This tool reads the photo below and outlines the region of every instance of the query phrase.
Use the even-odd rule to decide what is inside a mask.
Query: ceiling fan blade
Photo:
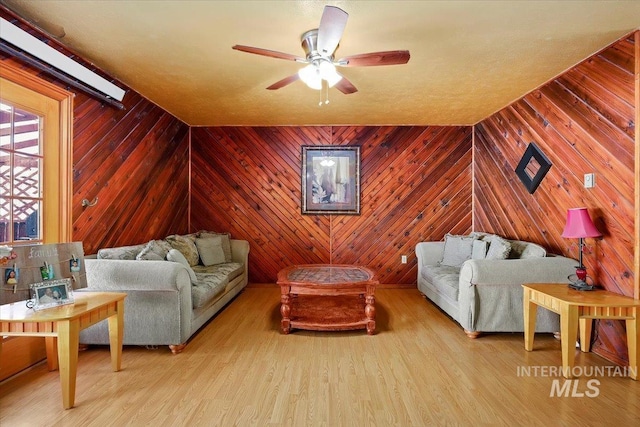
[[[275,58],[289,60],[306,63],[306,59],[299,56],[266,49],[249,46],[239,45],[233,45],[232,49],[254,54]]]
[[[376,52],[354,55],[342,58],[335,63],[338,65],[349,67],[358,66],[370,66],[393,65],[406,64],[410,58],[410,54],[408,50],[398,50],[396,51],[388,51]]]
[[[334,87],[340,91],[345,94],[350,94],[354,93],[358,91],[357,89],[346,77],[342,76],[342,79],[337,83],[336,83]]]
[[[317,49],[320,54],[324,56],[331,56],[338,46],[346,25],[349,14],[337,7],[331,6],[325,6],[318,30],[317,41]]]
[[[291,75],[267,87],[268,90],[276,90],[288,85],[300,79],[299,78],[298,73]]]

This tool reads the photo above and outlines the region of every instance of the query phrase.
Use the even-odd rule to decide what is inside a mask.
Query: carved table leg
[[[280,310],[282,318],[281,323],[281,329],[284,334],[288,334],[291,328],[290,325],[290,315],[291,311],[290,298],[291,300],[289,293],[283,293],[281,296],[281,306]]]
[[[372,336],[375,332],[375,311],[376,313],[375,304],[375,299],[374,295],[367,295],[366,298],[365,314],[367,319],[367,334]]]

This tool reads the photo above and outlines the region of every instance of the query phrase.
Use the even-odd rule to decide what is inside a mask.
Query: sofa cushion
[[[225,257],[225,262],[232,262],[232,254],[230,240],[230,233],[221,233],[210,231],[202,230],[197,233],[197,238],[206,238],[219,236],[221,237],[222,247]]]
[[[197,278],[194,271],[191,267],[189,263],[182,253],[178,250],[172,248],[167,255],[167,261],[177,262],[181,264],[187,268],[190,278],[192,284],[196,284],[198,279]]]
[[[136,257],[137,260],[164,260],[171,247],[166,241],[162,240],[152,240],[146,244],[146,246],[140,252]]]
[[[485,259],[489,246],[489,242],[478,239],[474,239],[472,247],[472,254],[471,258],[475,260],[480,259]]]
[[[498,236],[492,236],[490,245],[486,255],[486,259],[507,259],[508,256],[511,249],[511,245],[510,242]]]
[[[141,251],[145,248],[146,244],[137,244],[139,245],[125,246],[112,248],[108,248],[100,249],[97,254],[97,259],[106,259],[129,260],[135,260],[137,255]]]
[[[224,275],[211,274],[207,273],[196,273],[196,277],[198,278],[198,284],[191,287],[191,301],[193,304],[193,308],[199,308],[204,306],[216,298],[224,292],[229,282]]]
[[[521,241],[514,241],[510,241],[511,246],[511,250],[509,254],[509,258],[514,259],[540,258],[545,257],[547,253],[545,248],[541,246],[534,243]]]
[[[209,266],[198,265],[193,267],[193,270],[197,273],[221,273],[225,275],[229,281],[231,281],[242,274],[243,274],[244,270],[244,263],[239,263],[234,262],[230,263],[226,263]]]
[[[179,250],[188,262],[190,266],[198,265],[199,259],[199,254],[194,240],[186,236],[176,235],[170,235],[165,239],[173,249]]]
[[[229,281],[226,276],[226,275],[219,272],[213,273],[196,273],[197,280],[197,284],[192,287],[192,300],[193,308],[201,308],[224,292]]]
[[[428,265],[423,268],[422,276],[429,282],[441,293],[451,300],[456,301],[458,300],[459,280],[460,268],[456,267],[441,265]]]
[[[197,238],[195,243],[197,247],[203,265],[208,266],[221,264],[226,262],[225,256],[222,244],[222,236],[210,236],[212,237],[201,238]]]
[[[445,266],[460,267],[464,261],[471,259],[472,253],[472,246],[475,239],[469,236],[460,236],[447,234],[445,237],[445,242],[443,254],[443,258],[440,264]]]

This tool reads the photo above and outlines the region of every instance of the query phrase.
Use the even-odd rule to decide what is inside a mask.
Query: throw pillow
[[[225,258],[225,262],[232,262],[232,254],[230,242],[230,233],[220,233],[203,230],[197,233],[197,238],[207,238],[212,237],[221,236],[222,242],[222,248],[224,252]]]
[[[160,240],[151,240],[140,252],[136,257],[137,260],[164,260],[171,247],[166,241]]]
[[[460,267],[464,261],[471,259],[472,253],[472,247],[474,239],[473,237],[465,236],[460,236],[447,234],[445,237],[445,242],[442,262],[441,265],[456,267]]]
[[[177,262],[185,266],[189,274],[191,283],[196,285],[198,280],[194,271],[191,267],[188,261],[180,251],[176,249],[172,249],[168,252],[167,257],[167,261]]]
[[[190,266],[198,265],[199,260],[199,255],[198,250],[195,244],[195,239],[192,239],[186,236],[176,235],[170,235],[165,239],[170,245],[174,249],[176,249],[182,253],[187,260]]]
[[[511,245],[511,250],[509,254],[509,259],[516,259],[539,258],[546,257],[546,249],[539,245],[534,243],[521,241],[510,241]]]
[[[223,237],[221,236],[212,236],[214,237],[197,238],[195,243],[198,249],[203,265],[208,266],[225,263],[226,261],[222,243]]]
[[[104,248],[99,250],[97,254],[97,259],[107,259],[130,260],[135,260],[138,253],[145,248],[146,244],[140,244],[138,245],[126,246],[111,248]]]
[[[472,247],[472,254],[471,258],[475,260],[480,259],[485,259],[489,245],[489,242],[483,241],[484,240],[474,239]]]
[[[507,259],[508,256],[511,249],[511,244],[506,240],[498,236],[493,236],[493,237],[489,246],[489,249],[486,255],[486,259]]]

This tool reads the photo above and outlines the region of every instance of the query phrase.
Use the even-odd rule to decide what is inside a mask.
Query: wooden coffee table
[[[281,328],[283,333],[288,334],[292,328],[312,330],[329,331],[360,329],[366,329],[368,335],[373,335],[375,331],[375,286],[379,283],[372,271],[364,267],[349,265],[338,265],[312,264],[292,266],[279,271],[277,283],[281,288]]]

